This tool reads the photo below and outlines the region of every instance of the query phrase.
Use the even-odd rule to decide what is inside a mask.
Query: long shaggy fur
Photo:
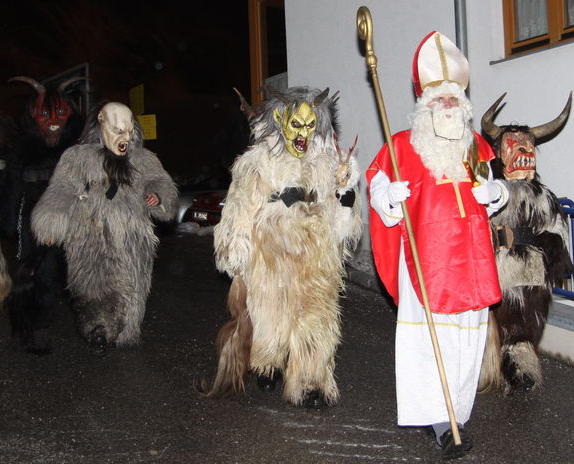
[[[360,206],[357,200],[352,208],[341,206],[336,196],[335,174],[340,162],[334,142],[330,116],[335,103],[330,99],[317,108],[318,128],[303,159],[292,157],[284,148],[283,140],[272,116],[274,107],[284,110],[285,102],[273,98],[263,105],[261,112],[252,119],[255,144],[234,163],[231,182],[220,222],[215,228],[214,239],[217,268],[235,278],[239,275],[245,284],[246,298],[245,313],[251,322],[252,332],[248,368],[255,373],[270,376],[277,370],[282,371],[284,380],[283,398],[294,404],[301,404],[307,392],[320,389],[328,403],[335,403],[339,394],[334,377],[335,352],[340,340],[340,323],[339,292],[343,290],[344,260],[359,240],[361,229]],[[222,348],[216,382],[240,390],[243,384],[232,379],[244,374],[243,357],[236,356],[237,362],[225,351],[232,341],[231,333],[238,334],[239,322],[231,321],[222,331],[219,338],[227,341]],[[270,201],[273,194],[282,191],[287,187],[301,187],[307,192],[316,192],[316,202],[298,202],[288,207],[281,201]],[[298,102],[303,98],[310,103],[319,92],[306,89],[292,89],[289,94]],[[349,184],[345,190],[356,189],[356,185]],[[235,363],[232,367],[223,357]]]
[[[60,300],[66,301],[65,283],[66,267],[61,249],[45,250],[36,244],[31,230],[30,221],[32,211],[45,190],[63,151],[72,145],[76,141],[81,129],[83,118],[69,99],[73,110],[57,140],[47,140],[41,132],[31,113],[37,97],[36,95],[32,100],[20,123],[18,137],[7,157],[7,167],[5,171],[7,178],[6,194],[3,196],[2,227],[8,238],[13,241],[17,261],[15,267],[13,287],[5,303],[9,313],[13,334],[18,336],[27,352],[44,353],[49,351],[48,333],[53,313]],[[66,96],[58,93],[57,88],[48,88],[43,102],[48,108],[57,109]]]
[[[47,189],[32,213],[32,229],[39,243],[63,245],[68,263],[68,286],[75,302],[82,335],[86,337],[98,326],[104,326],[107,341],[121,345],[138,343],[140,335],[140,328],[151,283],[151,275],[157,242],[151,218],[164,222],[174,217],[176,210],[177,188],[155,155],[141,146],[141,136],[137,135],[128,148],[129,163],[133,166],[131,183],[120,185],[116,195],[110,199],[105,196],[111,184],[105,169],[101,143],[88,143],[73,146],[64,152]],[[157,206],[148,208],[143,197],[148,193],[156,193],[162,202]],[[92,125],[94,133],[86,135],[84,140],[99,140],[99,127]],[[138,128],[135,134],[141,134]]]
[[[478,391],[482,393],[498,390],[503,385],[503,379],[501,369],[501,348],[499,330],[493,311],[489,310],[487,336],[479,380]]]
[[[503,378],[501,386],[507,395],[518,389],[536,389],[542,384],[542,376],[537,351],[544,329],[551,299],[552,283],[573,269],[566,246],[568,234],[567,223],[552,192],[536,179],[508,181],[509,199],[507,206],[491,218],[492,226],[507,225],[513,228],[522,227],[531,227],[534,234],[534,244],[517,244],[510,249],[504,248],[497,250],[497,264],[503,296],[502,301],[492,310],[499,333],[501,348],[500,374]],[[496,388],[500,386],[495,374],[489,380],[481,379],[482,388]],[[488,344],[486,353],[497,348]],[[483,365],[483,371],[488,370]]]
[[[206,396],[221,396],[233,392],[240,392],[245,390],[244,380],[249,368],[249,361],[251,348],[253,327],[246,306],[247,291],[244,283],[240,276],[236,276],[233,280],[228,296],[228,308],[232,319],[219,330],[216,342],[219,360],[217,375],[209,392]]]

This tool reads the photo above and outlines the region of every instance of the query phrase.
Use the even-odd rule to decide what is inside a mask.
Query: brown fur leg
[[[501,346],[498,325],[494,313],[491,309],[489,312],[487,335],[480,375],[478,389],[479,394],[500,389],[503,383],[501,371]]]
[[[216,377],[210,390],[205,395],[211,397],[221,396],[228,393],[244,391],[244,379],[248,371],[252,339],[252,324],[246,308],[246,287],[241,277],[235,276],[232,282],[228,297],[228,308],[232,317],[220,330],[217,336],[216,343],[219,359]]]

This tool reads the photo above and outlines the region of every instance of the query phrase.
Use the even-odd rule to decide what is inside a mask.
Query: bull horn
[[[81,80],[87,80],[88,78],[86,77],[76,76],[63,81],[59,84],[57,89],[59,93],[63,93],[68,86],[74,82]]]
[[[571,108],[572,98],[572,93],[571,91],[566,104],[564,108],[558,117],[548,123],[531,128],[531,132],[535,139],[535,140],[542,139],[552,134],[560,128],[565,122],[568,117]]]
[[[18,81],[26,83],[30,85],[35,89],[39,96],[44,95],[45,95],[46,91],[46,87],[37,81],[29,77],[23,76],[16,76],[9,79],[8,78],[8,82],[11,82]]]
[[[315,97],[313,102],[313,106],[316,107],[323,103],[323,102],[328,95],[329,91],[329,90],[328,86],[327,88],[320,93],[320,94]]]
[[[497,99],[483,115],[481,119],[481,126],[483,131],[488,135],[491,140],[496,140],[502,131],[502,129],[493,122],[494,116],[497,110],[499,105],[506,95],[506,91]]]
[[[233,87],[234,92],[235,91],[238,96],[240,100],[240,109],[247,115],[248,119],[254,116],[255,112],[252,107],[248,104],[246,100],[243,96],[237,89],[237,88]]]

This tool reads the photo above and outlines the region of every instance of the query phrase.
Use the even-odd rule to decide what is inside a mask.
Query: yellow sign
[[[140,115],[144,113],[144,84],[140,84],[140,85],[133,87],[129,90],[129,105],[134,115]]]
[[[147,115],[137,115],[138,120],[141,126],[144,140],[157,140],[156,121],[156,114],[149,114]]]

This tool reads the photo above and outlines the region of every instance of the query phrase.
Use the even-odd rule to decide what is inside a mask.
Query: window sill
[[[568,41],[562,42],[546,47],[534,50],[517,55],[512,56],[503,58],[498,60],[494,60],[489,62],[490,65],[493,65],[506,62],[535,54],[541,53],[556,48],[574,44],[574,40],[570,40]]]

